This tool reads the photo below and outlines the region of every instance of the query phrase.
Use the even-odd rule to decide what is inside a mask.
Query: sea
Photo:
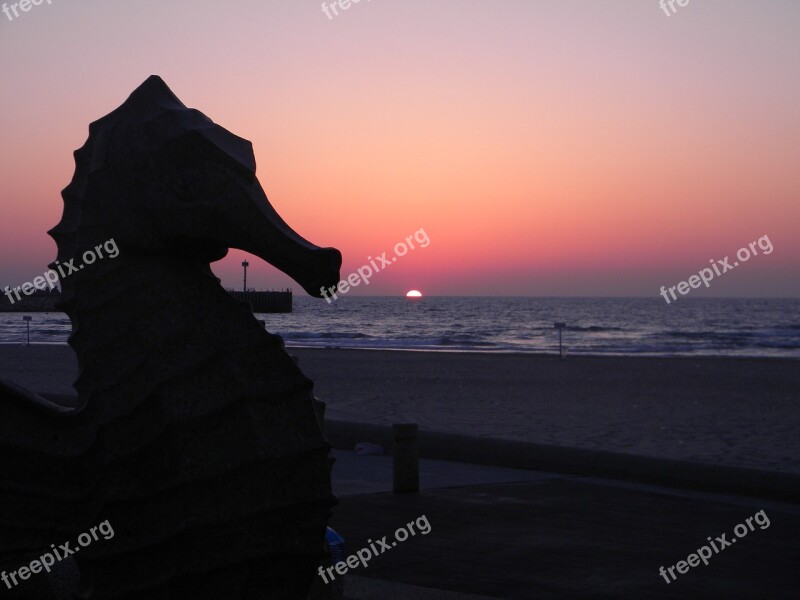
[[[719,356],[800,358],[800,299],[750,299],[684,298],[668,305],[660,298],[428,297],[423,298],[342,296],[334,303],[295,294],[292,314],[258,314],[269,331],[281,335],[289,347],[350,348],[442,352],[521,353],[587,355]],[[31,343],[66,344],[71,328],[69,319],[62,313],[31,313],[30,336]],[[27,324],[19,313],[0,313],[0,343],[27,343]],[[556,328],[554,323],[564,323],[563,329]]]

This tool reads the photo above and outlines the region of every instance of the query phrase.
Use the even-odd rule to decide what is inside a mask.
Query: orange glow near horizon
[[[60,192],[73,175],[72,151],[84,144],[89,123],[113,110],[151,73],[160,74],[181,99],[227,129],[253,142],[260,180],[277,212],[301,235],[317,245],[338,247],[344,255],[343,277],[422,227],[430,237],[430,246],[410,252],[351,293],[397,295],[418,286],[428,295],[651,295],[767,234],[776,250],[715,283],[707,295],[800,296],[800,202],[800,173],[795,164],[800,151],[800,81],[794,75],[800,44],[792,25],[800,18],[798,5],[689,6],[670,19],[650,3],[512,2],[502,4],[441,2],[361,3],[331,21],[314,5],[280,3],[242,4],[229,19],[219,20],[217,2],[180,0],[160,7],[158,19],[133,7],[88,0],[80,6],[53,4],[0,27],[0,51],[20,59],[2,64],[0,127],[0,284],[16,285],[37,275],[55,255],[55,245],[45,232],[61,218]],[[258,288],[300,287],[259,259],[252,259],[247,279]],[[235,249],[213,268],[227,286],[237,285],[244,253]]]

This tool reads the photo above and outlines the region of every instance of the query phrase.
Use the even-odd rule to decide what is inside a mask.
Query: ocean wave
[[[693,304],[687,302],[685,311],[672,307],[666,308],[638,299],[607,299],[600,303],[595,299],[553,299],[427,298],[425,305],[410,306],[403,298],[349,297],[335,311],[323,302],[297,297],[295,313],[264,316],[269,331],[281,335],[291,346],[413,350],[420,351],[558,353],[558,334],[551,324],[559,319],[568,322],[562,341],[570,355],[761,356],[800,358],[800,324],[792,320],[800,311],[800,300],[707,300]],[[30,326],[32,343],[66,343],[72,327],[64,313],[34,314]],[[26,326],[19,314],[0,314],[0,343],[25,343],[27,336]]]
[[[439,343],[444,346],[453,346],[476,347],[494,347],[498,345],[492,342],[470,339],[466,339],[462,336],[456,336],[454,337],[443,337],[439,339]],[[461,339],[455,339],[457,338],[463,338]]]
[[[566,326],[566,331],[600,332],[613,331],[625,331],[625,329],[618,327],[607,327],[592,325],[583,327],[581,326]]]
[[[285,339],[368,339],[373,337],[359,332],[353,333],[349,332],[287,332],[278,334]]]

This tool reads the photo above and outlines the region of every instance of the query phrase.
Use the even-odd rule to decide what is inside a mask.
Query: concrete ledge
[[[676,488],[759,497],[800,503],[800,474],[719,465],[606,451],[504,440],[428,431],[420,431],[420,457],[502,467],[594,476],[653,484]],[[352,450],[357,442],[370,442],[380,444],[390,452],[393,443],[391,427],[334,420],[325,420],[325,433],[334,448]],[[74,407],[77,403],[77,395],[41,394],[46,398],[63,406]]]
[[[606,451],[476,437],[420,430],[420,457],[426,458],[504,467],[603,477],[661,485],[670,487],[749,496],[795,502],[800,502],[800,474],[719,465]],[[380,444],[390,452],[392,447],[391,427],[332,420],[325,420],[326,435],[334,448],[352,450],[357,442],[370,442]]]

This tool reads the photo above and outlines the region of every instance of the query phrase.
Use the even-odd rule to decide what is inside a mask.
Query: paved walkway
[[[346,556],[368,547],[384,537],[389,548],[345,576],[345,600],[446,600],[623,598],[738,599],[796,599],[800,583],[798,540],[800,536],[800,505],[755,499],[679,490],[593,478],[430,460],[420,461],[421,493],[397,495],[392,493],[392,458],[387,456],[361,456],[337,449],[332,481],[340,501],[330,525],[346,537]],[[762,510],[770,524],[763,529],[753,520],[754,530],[688,572],[667,584],[659,574],[659,566],[669,568],[718,536],[734,539],[734,528]],[[70,582],[74,585],[74,565],[62,562],[58,575],[66,579],[56,586],[55,599],[66,600]],[[396,530],[414,521],[416,534],[392,546]]]
[[[422,460],[420,494],[391,494],[391,457],[361,456],[337,450],[338,461],[334,467],[334,486],[340,500],[330,525],[347,538],[346,556],[385,536],[391,543],[396,529],[425,515],[431,532],[412,536],[354,570],[352,585],[345,575],[345,595],[352,600],[390,598],[446,600],[488,598],[531,599],[610,598],[657,598],[796,599],[800,583],[798,540],[800,536],[800,505],[655,487],[599,479]],[[723,533],[731,541],[736,526],[763,509],[770,523],[764,530],[752,520],[755,529],[703,563],[683,574],[673,569],[677,579],[668,584],[659,574],[659,566],[670,567]]]

